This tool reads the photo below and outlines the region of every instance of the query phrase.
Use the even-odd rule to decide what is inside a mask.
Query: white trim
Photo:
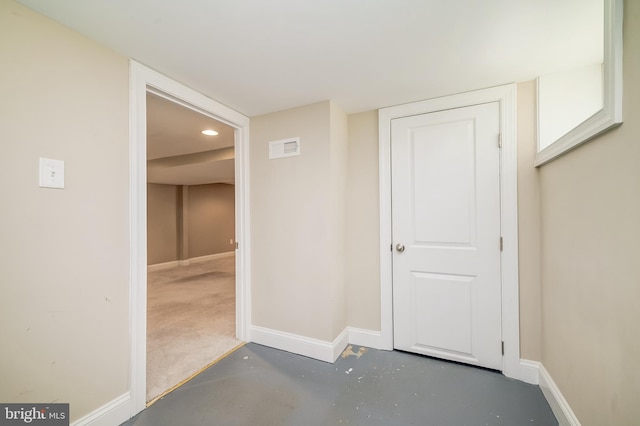
[[[168,261],[170,262],[166,262],[149,265],[147,267],[147,272],[159,271],[160,270],[170,269],[181,265],[179,261]]]
[[[520,361],[520,372],[519,376],[515,378],[524,382],[535,385],[539,385],[539,381],[541,362],[522,359]]]
[[[332,359],[333,363],[342,353],[349,344],[349,329],[347,326],[334,340],[332,343],[333,350]]]
[[[541,389],[545,397],[558,421],[561,426],[569,425],[570,426],[580,426],[580,422],[555,383],[543,365],[540,365],[540,376],[539,380]]]
[[[253,325],[251,329],[252,342],[304,356],[326,362],[333,363],[348,345],[349,339],[348,327],[344,329],[337,338],[330,342],[289,333]]]
[[[380,331],[375,331],[363,329],[352,327],[348,327],[349,335],[349,343],[354,345],[361,346],[378,349],[385,349],[385,343],[383,339]]]
[[[191,109],[210,116],[235,128],[235,166],[236,232],[235,239],[238,243],[236,266],[236,337],[242,341],[248,341],[251,310],[250,283],[250,241],[249,228],[250,220],[249,197],[249,118],[135,61],[130,59],[130,200],[130,336],[131,348],[130,371],[131,417],[144,409],[146,404],[146,275],[147,271],[146,232],[146,95],[147,91],[164,97]]]
[[[604,0],[604,26],[603,91],[603,108],[543,150],[539,150],[541,141],[537,140],[537,152],[534,164],[537,167],[545,164],[614,127],[622,125],[623,69],[623,0]],[[538,130],[537,134],[540,135],[539,126],[539,119],[537,123]]]
[[[555,416],[560,426],[580,426],[580,422],[548,372],[541,362],[522,359],[520,362],[520,375],[516,378],[527,383],[539,386],[544,396]]]
[[[502,140],[501,159],[501,227],[504,246],[501,265],[502,283],[502,334],[505,345],[502,372],[509,377],[516,378],[520,376],[519,335],[518,241],[517,185],[516,88],[515,83],[501,86],[403,105],[379,109],[379,159],[380,181],[380,264],[381,286],[381,341],[384,349],[393,350],[392,266],[392,254],[389,248],[392,244],[391,225],[391,175],[390,158],[391,136],[390,132],[392,119],[490,102],[500,102],[500,123]]]
[[[188,259],[190,263],[198,263],[216,259],[220,259],[234,256],[235,255],[235,251],[227,251],[229,252],[225,252],[208,255],[201,256]]]
[[[128,392],[113,400],[94,411],[72,423],[71,426],[109,426],[118,425],[126,421],[131,417],[131,402],[130,393]]]
[[[223,258],[230,257],[235,255],[235,251],[228,251],[230,252],[225,252],[202,256],[197,257],[178,261],[178,260],[149,265],[147,267],[147,272],[149,272],[161,270],[168,269],[179,266],[187,266],[193,263],[205,262],[206,261]]]

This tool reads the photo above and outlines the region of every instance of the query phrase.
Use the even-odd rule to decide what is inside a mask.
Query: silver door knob
[[[397,244],[396,246],[396,250],[401,253],[404,252],[405,248],[405,246],[401,244]]]

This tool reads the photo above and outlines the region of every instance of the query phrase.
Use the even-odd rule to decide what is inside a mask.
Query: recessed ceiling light
[[[214,130],[208,129],[206,130],[204,130],[200,133],[202,133],[209,136],[213,136],[218,135],[218,132]]]

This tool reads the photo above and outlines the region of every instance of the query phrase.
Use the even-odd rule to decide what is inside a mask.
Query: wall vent
[[[300,155],[300,137],[296,137],[292,138],[269,142],[269,159],[272,159],[288,157]]]

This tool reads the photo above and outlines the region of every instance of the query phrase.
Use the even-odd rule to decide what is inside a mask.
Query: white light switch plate
[[[46,188],[56,188],[60,189],[64,188],[64,161],[44,158],[39,158],[39,186]]]

